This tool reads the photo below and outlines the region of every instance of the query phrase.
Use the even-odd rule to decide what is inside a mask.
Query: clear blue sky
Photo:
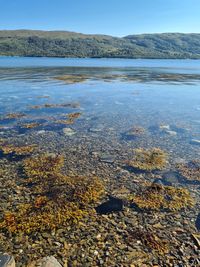
[[[200,32],[200,0],[0,0],[0,29],[30,29],[53,30],[66,30],[87,33],[95,33],[108,34],[118,36],[122,36],[130,34],[141,33],[168,32]]]

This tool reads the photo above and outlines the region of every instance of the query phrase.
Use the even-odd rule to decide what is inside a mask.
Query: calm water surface
[[[186,158],[200,158],[199,146],[190,140],[195,139],[200,140],[200,61],[196,60],[140,60],[94,59],[14,58],[0,57],[0,95],[1,135],[6,134],[10,136],[21,133],[20,124],[28,122],[43,121],[44,125],[37,130],[46,129],[59,132],[63,126],[54,125],[54,120],[61,119],[64,113],[75,112],[69,108],[49,108],[31,109],[33,105],[55,104],[75,102],[81,103],[79,109],[83,114],[79,120],[72,126],[79,134],[83,133],[88,135],[101,135],[110,129],[112,130],[110,135],[106,135],[106,138],[115,138],[116,142],[124,142],[134,147],[143,146],[160,146],[174,152],[177,157]],[[125,139],[123,134],[135,125],[146,128],[146,135],[136,142]],[[68,83],[55,78],[62,75],[86,75],[88,79],[79,83]],[[20,112],[29,115],[19,120],[5,120],[4,115],[14,112]],[[165,125],[169,128],[168,132],[159,130],[160,125]],[[169,80],[165,75],[175,75]],[[184,77],[188,74],[192,76]],[[100,131],[91,131],[95,129]]]

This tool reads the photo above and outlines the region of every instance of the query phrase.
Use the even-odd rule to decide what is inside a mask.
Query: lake
[[[69,228],[65,234],[72,245],[69,261],[73,267],[73,253],[78,253],[78,248],[74,245],[79,243],[84,255],[80,261],[85,266],[94,266],[100,261],[112,265],[113,257],[118,257],[119,266],[129,266],[140,258],[144,260],[141,264],[152,262],[161,266],[199,266],[199,252],[194,239],[190,240],[196,230],[195,223],[199,210],[200,162],[200,60],[89,59],[0,57],[0,135],[1,151],[0,155],[1,177],[1,189],[3,193],[0,199],[2,208],[0,212],[18,210],[20,204],[32,201],[30,186],[21,194],[24,176],[19,171],[25,159],[42,155],[64,155],[64,165],[62,171],[67,175],[96,176],[103,181],[105,189],[104,196],[98,205],[110,195],[130,202],[130,196],[133,196],[132,204],[126,204],[124,212],[112,213],[103,217],[95,215],[93,219],[89,218],[81,228]],[[32,250],[31,246],[39,240],[44,243],[34,253],[46,254],[48,237],[52,245],[52,249],[55,254],[62,249],[62,245],[58,248],[54,242],[63,242],[63,227],[61,232],[45,237],[31,234],[23,250],[29,255]],[[141,201],[153,201],[144,196],[149,193],[156,194],[150,184],[158,180],[158,188],[163,187],[166,203],[155,207],[155,213],[147,206],[147,214],[144,206],[140,205]],[[148,236],[143,233],[143,229],[158,235],[160,239],[170,241],[171,245],[167,252],[162,249],[152,248]],[[8,235],[5,231],[3,245],[15,254],[23,247],[17,243],[15,236],[12,240],[5,240]],[[105,257],[107,249],[103,249],[99,256],[90,254],[99,249],[95,237],[99,233],[111,249]],[[126,239],[129,234],[136,241],[130,250],[138,252],[131,259]],[[185,189],[197,203],[190,208],[187,202],[187,193],[176,192],[177,188]],[[91,243],[81,243],[90,233]],[[138,236],[131,232],[134,227],[142,233]],[[174,265],[164,265],[170,256]],[[37,148],[29,153],[26,148],[33,145]],[[181,244],[183,253],[188,259],[184,258],[178,251]],[[25,263],[29,260],[22,255],[18,257]],[[113,237],[116,233],[119,243],[113,243]],[[167,192],[173,188],[173,194]],[[139,210],[132,207],[134,203]],[[154,246],[162,246],[162,242]],[[94,247],[93,252],[88,249]],[[87,257],[92,257],[90,262]]]

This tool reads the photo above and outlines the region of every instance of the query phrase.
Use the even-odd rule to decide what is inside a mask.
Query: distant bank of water
[[[188,59],[184,60],[174,59],[124,59],[102,58],[97,59],[93,58],[59,58],[37,57],[8,57],[0,56],[0,67],[63,67],[67,66],[82,67],[141,67],[170,68],[181,69],[193,69],[193,71],[200,71],[200,60],[192,60]]]

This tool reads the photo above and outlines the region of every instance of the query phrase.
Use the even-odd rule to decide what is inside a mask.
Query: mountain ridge
[[[53,31],[31,30],[20,29],[18,30],[0,30],[0,55],[5,56],[35,56],[40,57],[44,56],[51,57],[91,57],[126,58],[164,58],[168,59],[172,58],[183,59],[187,58],[196,59],[200,58],[200,33],[167,33],[141,34],[129,35],[122,37],[116,37],[108,35],[94,34],[86,34],[67,31]]]

